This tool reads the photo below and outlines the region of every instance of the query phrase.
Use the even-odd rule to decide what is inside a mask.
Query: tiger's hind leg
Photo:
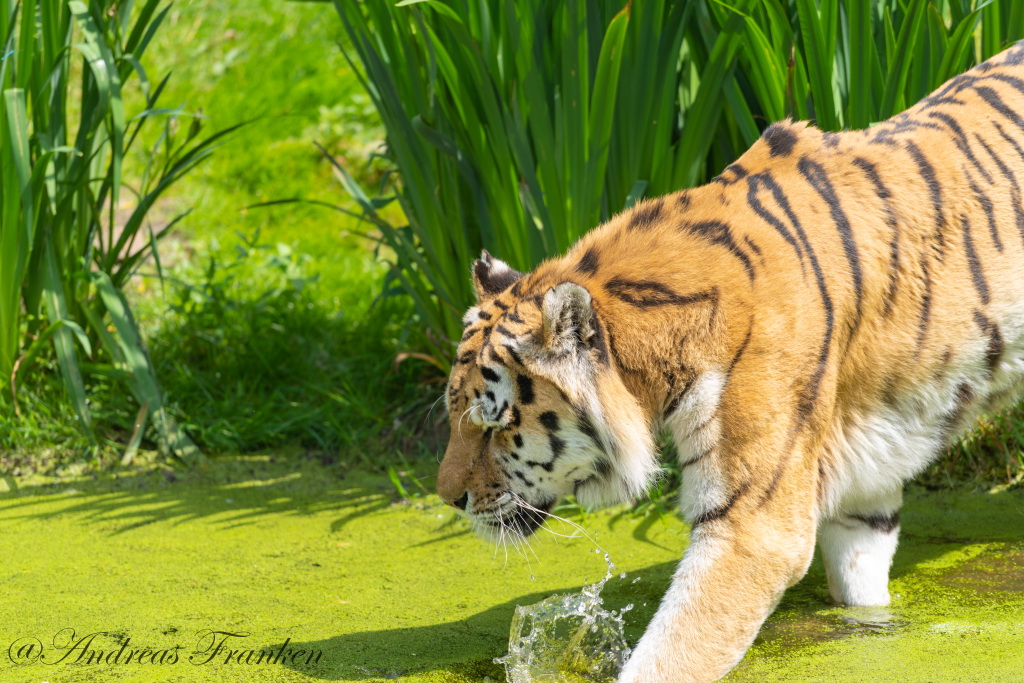
[[[819,526],[818,539],[826,570],[830,594],[836,602],[853,606],[887,606],[890,601],[888,587],[889,571],[898,540],[899,526],[899,510],[902,500],[902,489],[875,498],[868,503],[861,502],[854,506],[848,506],[822,521]]]

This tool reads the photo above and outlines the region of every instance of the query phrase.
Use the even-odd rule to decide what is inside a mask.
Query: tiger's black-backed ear
[[[546,351],[558,355],[566,354],[581,346],[587,346],[598,331],[594,318],[594,311],[590,294],[586,288],[574,283],[566,282],[550,289],[545,293],[542,304],[543,344]]]
[[[524,275],[513,269],[506,263],[491,256],[485,249],[480,258],[474,262],[473,271],[473,280],[476,293],[477,301],[481,302],[491,298],[509,287]]]

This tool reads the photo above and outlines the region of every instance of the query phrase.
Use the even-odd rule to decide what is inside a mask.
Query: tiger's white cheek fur
[[[588,435],[584,434],[562,419],[557,419],[557,428],[551,428],[556,422],[549,417],[543,431],[521,432],[523,446],[501,456],[502,465],[511,475],[510,488],[533,504],[550,503],[574,493],[582,499],[586,485],[597,480],[601,475],[598,463],[602,461],[603,452]]]

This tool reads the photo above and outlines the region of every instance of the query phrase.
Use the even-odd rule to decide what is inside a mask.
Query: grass
[[[132,280],[129,292],[173,414],[207,453],[219,454],[293,445],[382,469],[432,457],[443,448],[443,409],[430,406],[439,393],[437,370],[415,358],[394,362],[415,344],[412,306],[400,297],[377,300],[387,271],[370,242],[354,234],[369,227],[336,212],[304,203],[248,209],[261,202],[300,197],[345,205],[349,199],[313,142],[320,142],[368,187],[379,181],[382,165],[369,159],[384,133],[337,46],[347,38],[330,5],[247,0],[229,6],[209,0],[174,3],[160,38],[149,47],[152,74],[171,72],[164,98],[167,104],[202,113],[204,130],[213,131],[252,119],[153,209],[153,225],[192,207],[162,249],[165,283],[152,276]],[[87,390],[100,447],[92,448],[79,429],[74,411],[63,401],[54,359],[43,358],[37,374],[43,381],[21,389],[22,419],[0,416],[0,470],[53,471],[75,461],[99,470],[116,464],[131,436],[139,405],[114,382],[97,382]],[[1016,481],[1024,469],[1024,423],[1019,412],[988,418],[970,438],[925,473],[928,486],[981,481],[997,484]],[[639,510],[672,508],[678,477],[669,463],[666,475]],[[126,161],[127,172],[137,174],[143,149]]]
[[[378,300],[385,271],[370,241],[353,233],[367,230],[358,221],[309,203],[249,209],[258,203],[287,198],[309,198],[337,204],[347,201],[314,141],[339,158],[364,182],[373,183],[381,171],[370,159],[382,136],[373,112],[337,47],[342,28],[330,7],[256,0],[228,4],[196,0],[172,4],[159,37],[150,47],[148,69],[153,74],[171,73],[162,100],[201,115],[203,128],[211,131],[249,122],[216,150],[215,156],[157,205],[149,220],[158,227],[179,212],[192,209],[162,248],[163,285],[152,262],[131,284],[129,292],[172,411],[206,452],[244,451],[289,443],[334,452],[343,447],[355,459],[368,462],[402,445],[407,453],[420,453],[414,441],[388,437],[408,433],[407,424],[418,425],[434,396],[419,385],[425,370],[417,359],[394,366],[397,355],[407,347],[400,321],[407,318],[407,306],[397,299]],[[72,458],[100,466],[114,463],[131,435],[138,405],[112,382],[97,381],[86,390],[97,426],[99,448],[91,448],[61,396],[53,363],[44,359],[36,382],[22,390],[23,418],[0,415],[0,449],[10,467],[56,467]],[[125,162],[126,174],[140,174],[152,136]]]

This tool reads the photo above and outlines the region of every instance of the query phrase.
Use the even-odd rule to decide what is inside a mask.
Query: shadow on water
[[[0,491],[0,521],[16,521],[20,519],[48,519],[70,515],[111,535],[118,535],[155,522],[178,524],[209,518],[212,523],[224,527],[252,524],[264,516],[281,515],[298,516],[337,511],[340,515],[330,523],[330,531],[337,532],[355,520],[388,508],[400,500],[385,476],[360,472],[348,472],[337,466],[326,466],[310,458],[253,455],[219,458],[209,467],[184,472],[161,467],[150,467],[99,473],[92,477],[40,479],[28,484],[19,484],[5,477],[7,491]]]
[[[531,592],[458,621],[411,628],[403,628],[340,634],[324,640],[287,644],[292,649],[323,650],[320,668],[294,667],[308,676],[325,680],[395,679],[407,674],[445,670],[477,681],[488,675],[495,680],[504,680],[504,669],[492,660],[507,653],[510,626],[516,606],[536,603],[550,596],[552,592]],[[609,580],[601,594],[607,608],[620,609],[629,603],[635,605],[628,614],[626,634],[630,642],[635,642],[652,616],[675,568],[675,562],[664,562],[630,573],[624,580],[616,576]],[[584,587],[580,585],[556,593],[578,592]],[[268,649],[278,650],[282,644],[277,643]]]

